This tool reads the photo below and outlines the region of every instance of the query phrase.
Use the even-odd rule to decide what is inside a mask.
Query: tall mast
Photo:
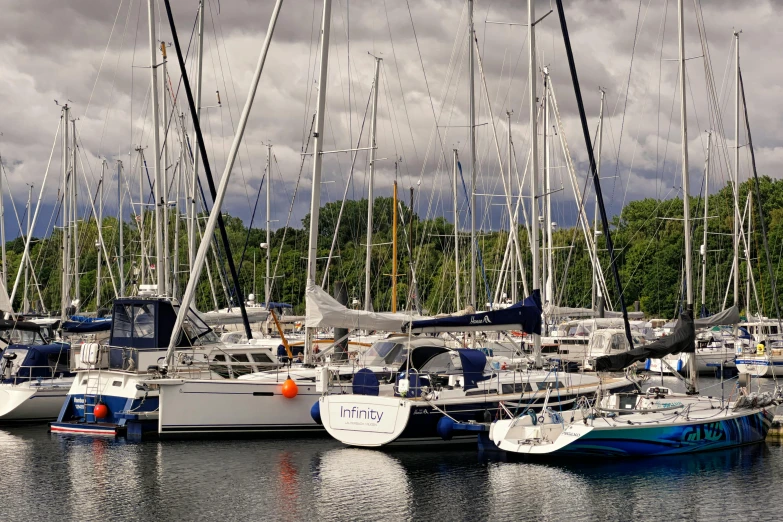
[[[61,319],[65,321],[66,315],[66,309],[69,305],[70,285],[68,272],[69,264],[69,255],[70,233],[68,225],[69,216],[68,209],[68,195],[69,157],[68,153],[69,143],[69,108],[67,104],[63,106],[63,137],[62,148],[63,152],[62,163],[62,193],[61,198],[62,202],[61,207],[62,243],[62,268],[61,295]]]
[[[308,286],[316,284],[316,266],[320,203],[320,193],[323,143],[323,133],[327,84],[329,48],[329,39],[331,12],[331,0],[324,0],[321,35],[320,62],[316,116],[316,123],[314,133],[313,164],[313,174],[311,196],[309,241],[308,246],[307,281]],[[307,326],[305,344],[305,358],[308,363],[312,353],[312,339],[314,332],[313,328]]]
[[[102,247],[100,239],[96,240],[97,246],[96,281],[96,311],[100,308],[101,300],[101,270],[102,264],[101,249]],[[97,215],[97,226],[100,230],[102,226],[103,202],[103,193],[104,169],[107,163],[104,161],[102,166],[102,170],[99,182],[99,189]]]
[[[0,262],[2,270],[2,285],[7,288],[8,283],[7,268],[6,245],[5,231],[4,214],[4,196],[1,172],[0,175],[0,247],[1,257]],[[0,162],[1,164],[1,157]]]
[[[532,265],[532,291],[540,289],[539,267],[538,186],[539,182],[538,175],[537,123],[536,119],[537,109],[536,86],[535,24],[535,0],[528,0],[528,31],[529,69],[528,74],[529,86],[528,90],[529,94],[530,125],[531,171],[530,183],[531,189],[531,207],[530,218]],[[541,340],[539,335],[532,334],[534,345],[535,364],[537,368],[542,365],[541,348]]]
[[[121,160],[117,160],[118,205],[118,226],[119,232],[118,236],[119,242],[119,257],[118,261],[120,285],[120,297],[125,297],[125,283],[124,260],[124,224],[123,205],[122,170],[123,165]]]
[[[599,316],[603,316],[603,297],[599,277],[599,271],[598,248],[597,248],[599,232],[599,223],[597,193],[596,196],[596,202],[594,210],[594,249],[593,270],[592,309],[599,312]],[[604,111],[605,91],[601,89],[598,132],[597,141],[597,147],[596,166],[597,174],[600,178],[603,128]]]
[[[165,295],[163,264],[161,262],[165,256],[163,245],[163,195],[165,194],[162,167],[161,169],[160,118],[158,100],[158,80],[156,58],[156,41],[155,26],[156,22],[155,13],[155,0],[148,0],[149,36],[151,83],[152,125],[153,135],[153,166],[155,174],[154,190],[155,210],[155,263],[158,295]]]
[[[176,191],[174,215],[175,215],[174,228],[174,248],[173,259],[172,282],[171,286],[172,290],[172,298],[179,299],[179,279],[180,257],[180,244],[181,212],[180,208],[182,183],[183,182],[185,151],[185,142],[182,138],[182,134],[180,134],[181,142],[180,140],[179,157],[176,174]],[[184,130],[184,114],[180,113],[180,130]]]
[[[468,0],[468,16],[469,32],[468,36],[469,58],[469,127],[471,164],[471,201],[470,205],[471,215],[471,266],[470,297],[472,306],[477,307],[476,278],[476,260],[477,256],[476,247],[476,207],[476,152],[475,129],[475,90],[474,55],[473,38],[474,32],[473,9],[473,0]],[[475,340],[475,334],[471,337]]]
[[[452,175],[453,186],[454,227],[455,273],[456,284],[455,289],[455,311],[461,310],[460,299],[461,294],[460,285],[460,272],[459,249],[459,223],[457,182],[458,170],[458,152],[456,148],[453,151],[453,177]]]
[[[551,162],[550,139],[548,139],[549,119],[549,102],[550,98],[549,93],[549,79],[548,68],[544,66],[544,122],[542,135],[544,142],[544,169],[545,173],[544,184],[545,205],[546,249],[546,267],[545,302],[551,302],[553,305],[553,257],[552,253],[553,237],[552,211],[551,198]]]
[[[145,225],[145,195],[143,180],[145,163],[142,146],[140,146],[135,149],[139,155],[139,215],[137,216],[140,230],[140,261],[139,284],[143,286],[146,282],[145,274],[148,268],[146,252]]]
[[[509,198],[513,198],[513,187],[512,168],[513,148],[511,124],[511,111],[507,111],[507,123],[508,135],[507,144],[508,148],[507,157],[507,170],[509,193]],[[512,261],[509,263],[511,279],[511,303],[517,303],[517,279],[518,261],[516,248],[511,248],[510,253]],[[515,228],[516,230],[516,215],[513,213],[509,213],[509,234],[516,240]]]
[[[711,132],[708,132],[708,144],[705,162],[704,205],[703,240],[701,247],[701,261],[702,265],[701,284],[701,317],[707,316],[706,299],[706,281],[707,259],[708,221],[709,189],[710,160],[711,144]]]
[[[266,191],[266,266],[265,289],[265,301],[267,309],[269,309],[270,296],[271,280],[271,232],[270,228],[271,224],[271,214],[270,210],[271,198],[271,145],[267,145],[267,168]]]
[[[752,217],[753,205],[752,201],[753,195],[753,191],[749,190],[748,192],[747,215],[748,219],[746,241],[745,240],[746,249],[745,253],[746,259],[746,316],[750,318],[751,310],[751,282],[753,276],[751,262],[751,249]],[[759,314],[761,317],[761,310],[759,310]]]
[[[685,64],[683,0],[678,0],[679,63],[679,73],[680,79],[679,92],[681,100],[681,136],[682,156],[681,160],[682,172],[683,214],[685,257],[686,303],[687,310],[692,314],[693,310],[692,252],[690,214],[688,160],[687,116],[686,105]],[[696,393],[695,353],[688,357],[688,363],[691,380],[688,385],[689,392]]]
[[[368,210],[367,219],[365,277],[364,310],[369,311],[373,310],[371,291],[371,272],[372,237],[373,217],[374,189],[375,166],[377,154],[377,110],[379,91],[379,71],[381,59],[376,57],[375,64],[373,90],[373,94],[370,135],[370,157],[368,189]]]
[[[74,301],[77,312],[81,308],[80,291],[80,265],[79,261],[80,255],[79,250],[78,217],[78,182],[76,173],[77,155],[76,120],[72,120],[72,148],[71,152],[72,156],[71,177],[71,206],[70,210],[72,217],[73,262],[74,270],[73,274],[74,284]]]
[[[397,210],[397,183],[396,176],[397,162],[395,162],[395,179],[393,183],[393,194],[392,239],[392,284],[391,307],[391,312],[396,314],[397,308],[397,223],[398,219]]]
[[[196,211],[199,158],[199,154],[193,154],[193,165],[188,202],[188,245],[189,267],[192,272],[196,253],[196,237],[197,233],[195,224],[197,217],[197,209]],[[202,85],[203,45],[204,27],[204,0],[199,0],[198,32],[197,41],[196,81],[195,90],[195,99],[196,111],[195,118],[200,121]],[[195,136],[197,141],[199,136]],[[198,148],[198,141],[196,145]]]
[[[739,112],[740,102],[740,81],[739,58],[739,32],[734,31],[735,43],[735,130],[734,181],[734,212],[733,245],[734,249],[733,256],[733,271],[734,275],[733,288],[733,298],[735,306],[739,306],[739,241],[740,225],[739,202],[739,161],[740,133],[739,129],[740,123],[740,116]]]
[[[162,157],[163,162],[162,167],[161,179],[163,180],[160,191],[162,203],[163,244],[163,262],[161,267],[165,294],[171,297],[170,282],[170,252],[168,208],[169,194],[169,189],[168,174],[170,162],[169,156],[170,146],[168,138],[168,124],[169,112],[167,90],[167,68],[166,61],[167,59],[165,42],[161,42],[160,47],[162,55],[162,87],[161,92],[163,109],[162,112],[161,124],[163,128]]]
[[[24,256],[21,263],[25,263],[25,272],[23,308],[24,313],[30,313],[29,286],[29,272],[30,264]],[[29,185],[26,209],[27,222],[26,233],[28,239],[31,234],[31,209],[32,211],[31,202],[33,185]]]

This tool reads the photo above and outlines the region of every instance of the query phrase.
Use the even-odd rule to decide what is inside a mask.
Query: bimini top
[[[4,382],[16,382],[32,380],[42,378],[52,378],[60,374],[65,375],[71,375],[69,368],[69,358],[70,344],[55,343],[47,345],[33,345],[13,344],[6,348],[0,361],[0,378]]]
[[[598,371],[620,371],[636,362],[651,358],[659,359],[671,354],[695,352],[695,332],[693,319],[687,311],[680,316],[672,334],[658,340],[635,349],[614,355],[603,356],[595,359],[594,368]]]
[[[541,320],[542,308],[539,289],[535,291],[523,301],[504,309],[463,315],[416,321],[409,322],[412,333],[468,332],[518,329],[530,334],[534,333],[540,335],[542,327]]]
[[[104,331],[109,331],[111,327],[112,321],[110,317],[97,318],[75,315],[63,322],[62,329],[67,332],[74,333],[88,333]]]

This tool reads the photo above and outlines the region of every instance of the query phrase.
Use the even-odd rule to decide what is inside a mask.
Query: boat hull
[[[566,426],[551,443],[518,443],[505,437],[501,426],[494,426],[490,435],[499,449],[520,455],[532,457],[607,457],[614,458],[666,456],[725,449],[738,446],[762,442],[770,429],[774,415],[774,407],[770,409],[755,410],[744,413],[730,413],[717,420],[713,417],[699,421],[686,421],[664,425],[643,426],[637,425],[590,426],[580,422]]]
[[[160,406],[158,422],[158,432],[161,437],[182,437],[236,435],[278,435],[286,433],[323,433],[323,428],[312,419],[310,412],[320,395],[315,390],[315,385],[299,385],[297,395],[290,399],[283,396],[282,391],[283,382],[244,380],[208,380],[167,379],[158,381]]]
[[[740,374],[747,374],[756,377],[764,377],[783,376],[783,357],[777,356],[770,356],[738,355],[736,361],[737,369]]]
[[[0,385],[0,424],[50,421],[57,418],[71,384],[70,380],[62,380],[61,382],[40,384],[36,382],[13,385]]]

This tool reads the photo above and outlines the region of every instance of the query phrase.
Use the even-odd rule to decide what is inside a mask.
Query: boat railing
[[[23,365],[14,367],[14,373],[8,378],[2,378],[4,383],[15,385],[26,383],[37,383],[43,387],[49,384],[42,381],[51,381],[57,378],[62,378],[66,372],[61,369],[58,371],[56,366],[40,365]],[[35,373],[38,375],[33,375]]]

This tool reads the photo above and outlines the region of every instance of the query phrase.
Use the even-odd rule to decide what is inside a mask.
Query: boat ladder
[[[91,374],[93,372],[88,372],[84,398],[84,412],[85,422],[90,423],[95,423],[97,420],[94,414],[94,407],[98,404],[99,400],[100,372],[98,372],[93,380]]]

